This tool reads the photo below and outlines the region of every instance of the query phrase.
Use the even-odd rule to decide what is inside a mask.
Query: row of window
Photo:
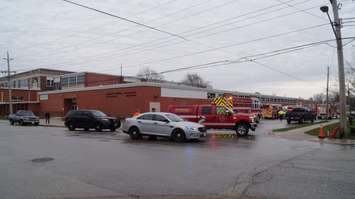
[[[260,98],[263,103],[267,102],[276,103],[286,102],[287,103],[296,103],[296,100],[290,99],[273,98]]]
[[[22,79],[20,80],[12,80],[11,83],[12,81],[11,87],[13,88],[17,88],[28,89],[29,87],[29,80],[27,79]],[[31,88],[35,89],[39,87],[39,84],[37,79],[32,79],[32,83]],[[4,82],[0,84],[0,87],[4,88],[8,88],[8,82]]]
[[[81,85],[83,85],[85,82],[85,75],[83,74],[78,74],[80,75],[71,76],[67,76],[61,77],[61,84],[62,88],[75,87]]]

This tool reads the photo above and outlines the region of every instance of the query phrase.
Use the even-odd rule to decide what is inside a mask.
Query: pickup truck
[[[8,116],[9,121],[11,125],[15,125],[13,124],[18,123],[20,125],[30,124],[39,125],[39,117],[35,116],[33,112],[31,111],[24,110],[20,110],[15,113],[17,114],[12,114]]]
[[[243,136],[247,135],[250,130],[254,131],[256,127],[256,124],[253,116],[249,114],[243,113],[230,113],[226,112],[224,107],[220,106],[212,105],[174,105],[168,107],[168,111],[176,114],[188,121],[196,122],[200,123],[204,125],[208,128],[219,129],[231,129],[235,130],[237,134]]]
[[[306,108],[295,108],[291,110],[293,111],[288,111],[286,114],[287,123],[289,124],[293,121],[297,121],[298,123],[302,123],[305,121],[310,121],[312,124],[316,118],[316,113]]]

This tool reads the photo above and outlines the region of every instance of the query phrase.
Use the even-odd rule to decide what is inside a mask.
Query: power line
[[[271,14],[275,12],[278,12],[282,10],[288,8],[286,7],[282,8],[278,8],[276,7],[282,6],[282,4],[275,4],[277,5],[272,5],[264,8],[242,14],[235,17],[228,18],[224,20],[205,25],[194,29],[182,32],[179,34],[183,34],[186,36],[190,37],[196,35],[202,34],[209,30],[215,30],[221,27],[234,24],[240,22],[244,22],[245,20],[245,19],[239,19],[239,18],[247,17],[248,16],[256,13],[257,14],[247,18],[246,20],[250,20],[251,19],[256,18],[260,16],[265,16],[265,14]],[[158,46],[156,47],[163,47],[160,45],[166,43],[170,46],[168,42],[172,41],[172,40],[168,38],[164,38],[162,39],[154,40],[154,41],[136,45],[134,46],[121,49],[119,49],[119,51],[128,50],[134,48],[143,46],[147,44],[151,47]],[[206,36],[210,36],[218,34],[245,27],[245,24],[244,26],[240,26],[236,28],[230,28],[230,29],[217,32],[210,34]],[[273,20],[284,16],[282,15],[280,16],[274,17],[271,19],[264,19],[264,22]],[[309,2],[309,0],[308,0],[297,3],[298,4]],[[285,15],[285,16],[290,15],[297,13],[298,12],[294,12],[290,13]],[[271,8],[277,8],[277,9],[271,10],[269,13],[268,9],[273,9]],[[178,42],[173,44],[172,45],[183,43],[182,42]],[[232,21],[236,19],[240,20],[234,21]],[[160,43],[155,44],[156,41]],[[163,41],[165,40],[163,39],[169,39],[167,40]],[[167,46],[168,45],[163,45],[163,46]],[[291,0],[289,1],[293,1],[295,0]],[[247,26],[250,25],[249,23]],[[151,48],[150,49],[147,50],[151,50]],[[122,54],[125,55],[127,54]]]
[[[187,39],[181,36],[174,33],[171,33],[154,27],[138,22],[137,22],[133,20],[110,13],[96,9],[97,8],[90,7],[82,4],[76,3],[72,1],[66,0],[61,0],[69,3],[70,3],[77,6],[81,7],[94,11],[107,15],[113,17],[138,25],[152,30],[167,34],[171,36],[179,38],[184,40],[187,41]]]
[[[273,10],[270,12],[266,12],[267,10],[281,6],[283,6],[283,4],[276,4],[269,6],[249,12],[233,17],[228,18],[220,21],[209,24],[196,28],[191,29],[187,31],[185,31],[179,34],[193,33],[191,34],[188,35],[194,35],[200,33],[204,33],[200,31],[201,32],[194,33],[193,32],[197,30],[203,29],[205,28],[214,29],[218,27],[222,27],[220,25],[216,27],[208,28],[211,26],[225,23],[232,20],[250,15],[255,13],[259,13],[256,15],[252,16],[252,18],[254,18],[258,16],[262,16],[266,14],[270,14],[274,12],[277,12],[286,8],[288,7],[286,7],[279,9]],[[158,44],[167,42],[171,41],[169,37],[165,37],[161,39],[158,39],[143,43],[134,45],[129,47],[118,49],[114,49],[115,52],[132,49],[139,47],[143,45],[143,46],[147,44],[154,44],[155,42],[159,42]],[[311,0],[308,0],[297,3],[297,4],[306,3],[304,2],[308,2]],[[47,54],[47,56],[50,55],[54,55],[58,53],[53,53],[51,54]],[[115,39],[111,40],[107,40],[107,42],[109,42],[115,40]],[[290,0],[286,2],[291,2],[296,0]],[[230,24],[226,24],[224,25],[229,25],[233,23],[228,23]],[[236,22],[239,22],[243,20],[240,20]],[[107,53],[102,53],[105,54]]]
[[[227,48],[243,45],[258,41],[260,41],[268,39],[275,38],[286,35],[294,33],[301,32],[312,29],[324,26],[329,25],[329,23],[325,24],[321,24],[313,26],[311,26],[299,29],[292,31],[285,32],[267,36],[265,37],[257,38],[252,40],[234,43],[219,47],[213,48],[208,49],[196,52],[167,58],[163,59],[155,60],[143,63],[141,63],[142,65],[147,64],[156,63],[180,58],[185,57],[201,54],[205,53],[222,49]]]
[[[288,16],[299,13],[301,11],[296,11],[289,13],[280,15],[273,17],[268,18],[258,21],[244,25],[239,26],[230,28],[225,30],[219,31],[205,35],[198,37],[200,38],[204,38],[212,36],[218,34],[228,32],[234,30],[246,28],[251,26],[270,21],[277,19],[279,19],[282,17]],[[130,53],[123,53],[125,52],[118,54],[114,53],[115,55],[120,56],[124,56],[132,54],[136,54],[143,51],[143,52],[146,51],[152,50],[156,48],[159,48],[169,46],[174,46],[174,45],[182,43],[183,42],[167,43],[167,41],[163,41],[159,43],[151,46],[151,48],[144,48],[139,50],[141,51],[137,51],[137,50]],[[185,36],[190,36],[195,35],[199,33],[205,33],[201,31],[200,32],[189,34]],[[304,10],[309,10],[317,7],[319,6],[314,6],[316,7],[312,7]],[[216,29],[218,27],[213,27],[213,29]],[[189,40],[192,42],[194,42],[194,40]]]
[[[153,10],[165,5],[167,5],[171,3],[178,1],[176,0],[170,0],[168,1],[167,1],[158,5],[154,6],[138,12],[133,15],[134,16],[138,16],[151,10]],[[31,49],[31,48],[47,44],[48,43],[48,41],[46,42],[41,42],[36,44],[32,44],[24,47],[25,48],[21,48],[22,50],[25,49]],[[111,22],[109,22],[102,25],[100,25],[85,29],[86,30],[81,32],[86,32],[92,29],[96,29],[104,27],[108,25],[111,25]],[[75,33],[71,33],[71,34],[66,35],[62,37],[60,37],[54,40],[50,41],[49,42],[54,42],[59,40],[57,39],[61,39],[71,37],[76,35]],[[102,38],[102,36],[98,37],[95,38]]]
[[[264,63],[254,60],[251,61],[251,62],[263,67],[267,68],[275,72],[277,72],[284,75],[289,77],[300,81],[304,81],[304,80],[298,77],[285,72],[274,68],[275,67],[272,67]]]
[[[199,2],[201,3],[194,4],[188,7],[180,9],[179,10],[153,19],[148,21],[151,22],[156,21],[160,19],[165,19],[169,16],[182,12],[182,11],[185,12],[190,9],[199,6],[203,4],[205,4],[205,2]],[[80,45],[80,49],[86,46],[89,46],[94,44],[97,42],[92,43],[93,41],[97,41],[103,37],[101,36],[96,37],[96,38],[88,40],[88,41],[76,43],[75,45],[72,44],[59,48],[60,49],[77,48],[77,45]],[[236,0],[232,0],[221,4],[211,8],[206,9],[192,15],[186,16],[189,17],[194,16],[201,13],[205,12],[211,9],[224,6],[232,3],[236,3],[237,1]],[[180,20],[185,18],[187,17],[180,17],[182,18],[174,19],[172,22],[170,21],[166,23],[162,24],[162,25],[175,23]],[[127,30],[131,30],[129,28],[114,32],[113,36],[117,36],[117,34],[123,32]],[[127,36],[135,35],[136,33],[140,33],[143,31],[135,31],[137,32],[133,32],[133,34],[128,34]],[[115,39],[111,39],[104,41],[104,43],[108,43],[112,41],[116,40],[116,37]],[[178,0],[173,0],[165,3],[164,4],[170,3]],[[47,54],[47,56],[50,55],[57,54],[59,53],[49,53],[51,54]],[[96,28],[102,27],[100,26],[96,26]],[[67,51],[62,51],[63,54]],[[159,5],[154,8],[159,7],[160,7],[160,5]],[[208,0],[206,1],[210,1],[212,0]],[[82,44],[86,44],[85,45],[81,45]],[[71,34],[74,35],[76,34]]]
[[[235,60],[227,60],[211,62],[209,63],[190,66],[177,68],[164,71],[160,72],[160,74],[182,71],[184,70],[197,69],[215,67],[215,65],[220,66],[228,65],[236,63],[240,63],[253,61],[267,58],[279,55],[285,54],[296,51],[322,44],[332,41],[336,40],[334,39],[328,39],[330,40],[326,40],[315,42],[309,43],[295,46],[276,50],[270,51],[265,52],[247,56],[241,57]],[[349,37],[345,38],[341,38],[344,40],[351,39],[355,39],[355,37]]]
[[[288,6],[300,11],[316,18],[327,21],[329,20],[322,18],[324,17],[319,16],[307,11],[302,10],[298,8],[293,5],[283,1],[279,0],[274,0],[281,3],[282,3],[286,5],[288,5]]]
[[[280,17],[285,16],[291,15],[297,13],[301,11],[295,11],[293,12],[281,15],[278,15],[274,17],[265,19],[263,20],[252,23],[242,26],[236,27],[239,28],[243,28],[253,25],[263,22],[269,21],[280,18]],[[76,62],[79,63],[83,63],[87,61],[88,60],[94,60],[98,57],[103,57],[102,55],[106,56],[110,56],[110,54],[101,53],[100,55],[92,56],[88,59],[84,60],[86,61],[80,62]],[[123,55],[121,54],[113,53],[117,55]],[[309,8],[307,9],[310,9],[315,8],[313,7]],[[307,1],[302,1],[304,2],[300,2],[303,3]],[[213,33],[213,34],[217,34],[218,33]],[[276,10],[278,11],[281,9]],[[212,35],[211,34],[209,35],[208,36]],[[252,12],[247,12],[250,13]],[[192,31],[187,31],[190,32]],[[63,64],[66,62],[62,63]],[[259,16],[258,14],[257,16]],[[248,19],[250,19],[249,17]],[[230,31],[229,29],[228,31]],[[223,30],[222,32],[224,32]],[[117,53],[117,50],[116,51]]]

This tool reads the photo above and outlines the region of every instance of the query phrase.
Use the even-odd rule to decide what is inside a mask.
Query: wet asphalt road
[[[25,198],[42,198],[91,197],[98,198],[102,196],[150,196],[173,195],[204,195],[251,196],[259,198],[323,198],[355,198],[355,150],[353,146],[324,145],[317,143],[283,139],[270,136],[268,132],[275,126],[280,127],[285,126],[285,122],[275,121],[263,121],[255,133],[246,138],[224,138],[213,136],[202,142],[173,143],[167,140],[149,140],[133,141],[126,135],[119,133],[113,134],[108,132],[102,133],[78,131],[73,133],[63,128],[10,126],[6,123],[0,121],[0,198],[8,199]],[[34,162],[30,160],[49,156],[53,161],[43,162]]]

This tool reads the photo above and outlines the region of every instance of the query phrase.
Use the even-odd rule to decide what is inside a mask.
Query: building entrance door
[[[149,105],[149,111],[154,112],[160,112],[160,102],[150,102]]]
[[[67,112],[71,110],[76,110],[78,109],[77,105],[76,98],[71,98],[67,99],[64,99],[64,114],[65,116]]]

